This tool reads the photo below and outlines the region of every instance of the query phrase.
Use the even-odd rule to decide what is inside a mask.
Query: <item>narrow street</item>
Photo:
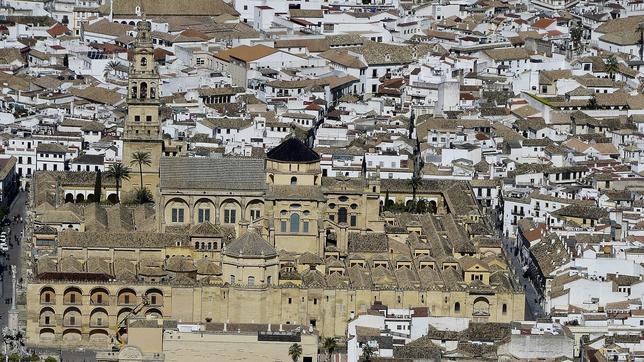
[[[539,295],[531,281],[523,276],[523,271],[521,267],[521,263],[515,255],[514,252],[513,247],[508,239],[502,237],[503,248],[511,262],[513,270],[519,281],[524,288],[526,301],[525,316],[525,320],[534,320],[545,315],[542,306],[537,302]]]

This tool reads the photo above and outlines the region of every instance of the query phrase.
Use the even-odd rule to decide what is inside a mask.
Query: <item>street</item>
[[[503,237],[502,238],[502,244],[505,252],[512,265],[511,266],[520,283],[524,288],[526,301],[525,316],[525,320],[534,320],[545,315],[542,306],[536,301],[540,296],[529,279],[524,277],[524,273],[521,267],[521,263],[517,258],[514,253],[513,247],[510,241]]]
[[[20,236],[24,228],[24,223],[13,222],[12,224],[2,229],[8,230],[7,243],[11,242],[13,245],[7,254],[0,259],[0,263],[2,272],[2,280],[0,284],[0,326],[4,328],[7,324],[8,316],[8,312],[12,303],[5,303],[7,298],[11,298],[11,274],[10,265],[16,265],[17,279],[20,279],[20,270],[21,254],[20,256],[21,245],[17,244],[14,239],[16,235]],[[8,218],[13,221],[13,217],[19,215],[25,218],[25,208],[26,192],[22,191],[17,194],[11,206]]]

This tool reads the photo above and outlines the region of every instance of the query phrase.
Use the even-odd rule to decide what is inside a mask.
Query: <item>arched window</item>
[[[297,177],[291,177],[290,184],[293,185],[297,185]]]
[[[503,303],[502,306],[502,314],[505,315],[507,314],[507,304]]]
[[[291,233],[295,233],[299,232],[299,228],[300,220],[299,214],[295,213],[292,213],[290,217],[290,231]]]
[[[272,282],[272,276],[268,276],[267,279],[267,283],[269,286]]]
[[[144,99],[147,98],[147,84],[146,82],[142,82],[140,85],[140,98]]]
[[[347,209],[344,207],[342,207],[338,209],[338,223],[347,223]]]
[[[136,85],[135,85],[131,87],[131,97],[134,99],[136,99],[138,95],[138,90],[136,89],[138,89]]]
[[[230,275],[230,283],[233,284],[234,284],[236,280],[235,275]]]
[[[456,313],[460,313],[460,303],[458,302],[457,301],[454,305],[454,312]]]
[[[250,286],[254,286],[255,284],[255,278],[253,276],[249,276],[248,279],[248,285]]]
[[[146,57],[142,57],[140,63],[140,64],[142,67],[146,67],[147,65],[147,59]]]

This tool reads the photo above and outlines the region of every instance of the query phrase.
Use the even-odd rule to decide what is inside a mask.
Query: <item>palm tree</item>
[[[289,348],[288,353],[291,358],[293,362],[297,362],[297,361],[300,357],[302,354],[302,347],[300,344],[294,343]]]
[[[614,79],[614,74],[618,71],[619,67],[619,63],[614,55],[610,55],[606,60],[605,62],[606,68],[607,73],[610,75],[611,79]]]
[[[337,347],[337,343],[335,338],[333,337],[328,337],[330,338],[325,338],[323,342],[323,349],[326,350],[327,357],[327,361],[330,361],[331,357],[333,353]]]
[[[115,73],[118,67],[122,65],[121,64],[119,61],[110,61],[105,66],[103,74],[105,78],[111,73]]]
[[[152,164],[150,152],[136,151],[131,156],[130,166],[138,165],[140,173],[140,189],[143,190],[143,185],[142,166],[144,165],[149,167]]]
[[[120,200],[119,192],[121,180],[130,180],[130,168],[126,166],[121,163],[114,163],[108,168],[107,172],[107,176],[115,178],[116,188],[116,194],[117,200],[116,198],[117,204]]]

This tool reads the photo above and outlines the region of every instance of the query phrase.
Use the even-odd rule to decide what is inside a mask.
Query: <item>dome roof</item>
[[[308,147],[301,141],[295,138],[289,138],[271,150],[266,155],[267,159],[281,162],[296,163],[312,163],[320,160],[320,156],[314,151]]]
[[[273,246],[272,246],[258,234],[253,231],[249,231],[225,246],[224,254],[233,257],[261,257],[263,258],[277,256],[277,253]]]

